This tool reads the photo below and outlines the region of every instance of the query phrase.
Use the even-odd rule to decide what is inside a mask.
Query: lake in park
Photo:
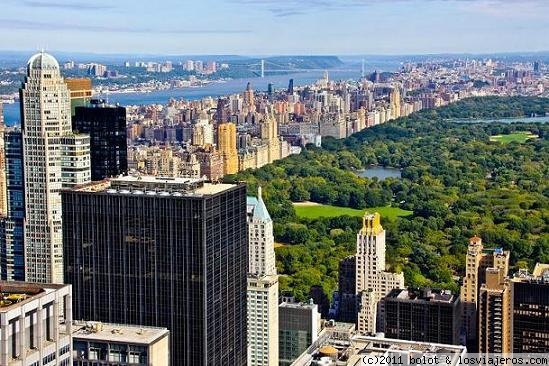
[[[401,170],[397,168],[386,167],[378,166],[372,166],[363,170],[357,171],[356,174],[361,177],[372,178],[376,177],[380,180],[384,180],[388,178],[394,178],[401,179]]]

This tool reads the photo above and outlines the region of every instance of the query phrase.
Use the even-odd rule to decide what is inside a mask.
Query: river
[[[310,71],[284,75],[268,76],[261,78],[256,77],[252,78],[235,79],[224,82],[214,82],[201,87],[182,88],[165,90],[154,91],[147,93],[121,93],[109,94],[108,99],[110,103],[117,103],[123,106],[133,105],[156,104],[166,104],[170,98],[178,99],[197,100],[210,96],[216,97],[243,92],[248,82],[250,82],[255,90],[261,90],[266,91],[269,83],[272,83],[275,89],[286,89],[288,86],[289,79],[294,79],[294,86],[310,85],[324,76],[322,71]],[[20,123],[19,102],[11,104],[4,104],[4,115],[6,125],[11,126]],[[347,71],[329,70],[330,79],[335,80],[347,80],[351,79],[355,80],[360,77],[360,69],[355,71]],[[106,96],[100,96],[99,97],[106,98]]]

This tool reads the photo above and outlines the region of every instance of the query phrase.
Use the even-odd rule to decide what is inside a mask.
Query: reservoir
[[[401,170],[397,168],[386,167],[378,166],[372,166],[362,170],[355,173],[361,177],[372,178],[377,178],[380,180],[384,180],[388,178],[394,178],[401,179]]]

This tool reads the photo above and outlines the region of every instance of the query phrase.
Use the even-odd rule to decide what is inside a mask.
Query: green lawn
[[[362,217],[365,211],[372,212],[379,212],[382,217],[392,218],[411,215],[414,212],[392,207],[375,207],[364,210],[326,205],[321,205],[314,204],[310,205],[294,205],[296,213],[299,217],[305,218],[334,217],[345,215]]]
[[[513,133],[505,135],[498,135],[492,136],[490,137],[490,141],[494,141],[506,144],[513,142],[523,143],[530,139],[537,138],[538,138],[538,136],[529,132],[530,131],[518,131]]]

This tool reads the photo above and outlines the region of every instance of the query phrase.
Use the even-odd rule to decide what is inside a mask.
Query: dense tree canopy
[[[541,123],[469,123],[452,119],[519,117],[549,113],[549,99],[516,97],[510,98],[488,97],[468,99],[440,109],[428,110],[362,131],[344,140],[324,139],[322,148],[308,147],[300,155],[292,156],[254,171],[246,171],[228,179],[247,180],[250,193],[254,195],[259,183],[263,188],[266,203],[275,223],[275,239],[285,245],[277,249],[277,267],[281,277],[281,290],[303,300],[308,297],[310,285],[320,285],[328,295],[337,288],[338,261],[355,251],[356,233],[360,226],[360,219],[347,217],[311,219],[300,219],[296,215],[291,202],[308,200],[333,205],[357,208],[391,205],[414,211],[414,216],[382,221],[387,233],[387,259],[390,270],[404,271],[407,286],[430,286],[458,290],[458,276],[462,275],[468,238],[475,234],[480,235],[488,247],[502,247],[512,252],[511,263],[516,266],[531,266],[536,262],[549,262],[549,125]],[[383,181],[359,177],[353,171],[370,165],[397,167],[402,169],[402,179],[390,178]],[[540,136],[523,144],[491,142],[489,136],[510,133],[514,131],[529,131]]]

